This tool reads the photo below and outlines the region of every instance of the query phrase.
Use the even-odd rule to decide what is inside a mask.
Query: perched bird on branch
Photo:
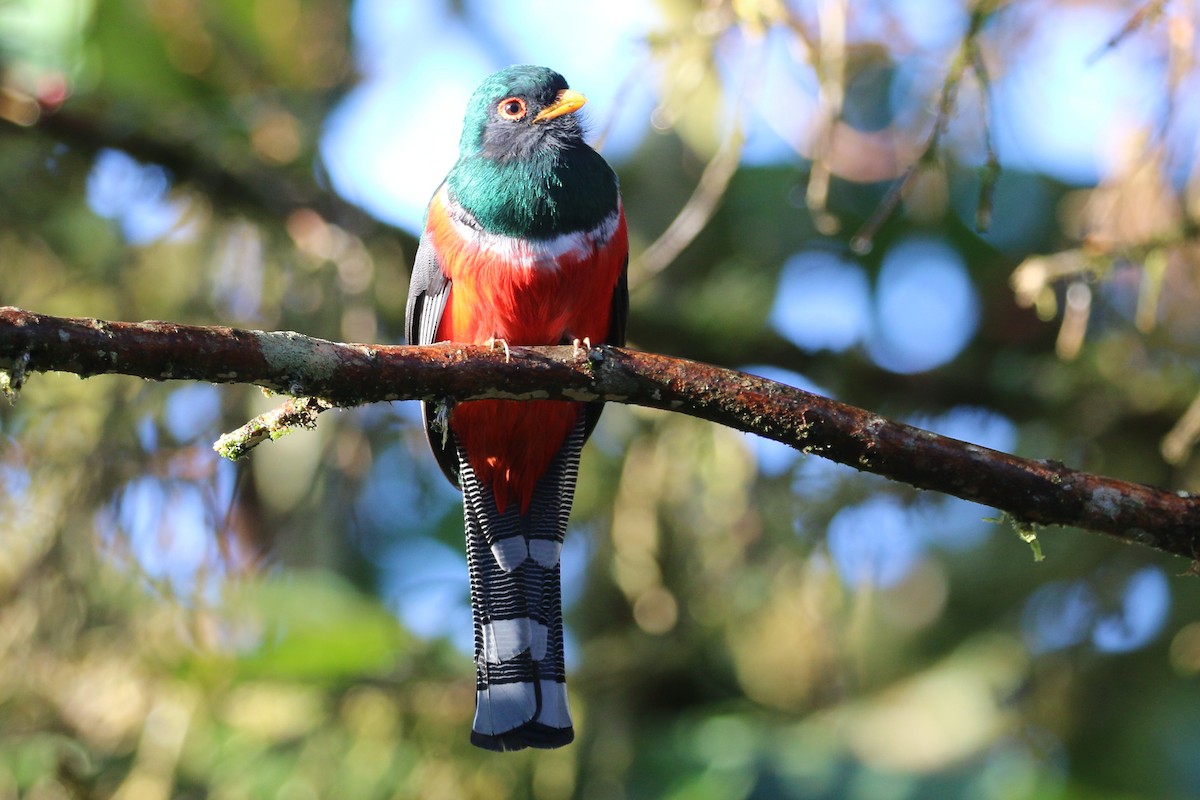
[[[586,101],[558,73],[540,66],[513,66],[489,76],[472,95],[466,112],[458,161],[431,200],[411,279],[406,316],[407,338],[412,345],[448,341],[505,347],[509,345],[624,344],[628,301],[627,277],[628,239],[616,175],[603,158],[585,143],[578,111]],[[428,439],[444,473],[463,491],[477,670],[477,700],[471,742],[491,750],[559,747],[574,738],[565,685],[559,558],[573,497],[581,449],[598,421],[602,405],[566,402],[478,400],[447,408],[428,403],[424,409]]]

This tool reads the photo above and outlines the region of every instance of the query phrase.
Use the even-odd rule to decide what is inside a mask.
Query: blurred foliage
[[[567,557],[573,705],[581,738],[563,750],[494,756],[466,744],[473,703],[464,558],[440,568],[461,546],[460,507],[426,452],[414,409],[398,405],[325,415],[318,428],[257,450],[246,466],[218,463],[210,442],[271,403],[254,390],[36,375],[0,420],[0,798],[350,798],[1199,797],[1200,595],[1182,563],[1074,531],[1042,531],[1045,561],[979,510],[778,450],[682,416],[613,406],[585,456]],[[956,38],[940,48],[907,33],[883,2],[858,15],[842,2],[657,0],[664,26],[645,42],[659,104],[640,150],[620,168],[635,254],[630,334],[637,347],[812,381],[844,401],[968,437],[996,429],[1009,450],[1148,483],[1199,492],[1200,358],[1199,171],[1177,132],[1195,76],[1195,20],[1162,4],[1062,3],[1118,9],[1132,22],[1096,58],[1143,36],[1166,67],[1161,126],[1134,130],[1094,186],[1006,169],[992,193],[989,136],[986,86],[1002,80],[1046,4],[983,2]],[[56,314],[291,329],[345,341],[399,341],[413,238],[373,219],[330,191],[318,154],[323,121],[357,81],[347,3],[333,0],[8,0],[0,11],[0,303]],[[949,244],[962,260],[978,305],[978,327],[958,356],[935,369],[901,374],[882,367],[865,340],[836,349],[797,346],[768,322],[788,258],[816,247],[856,266],[878,285],[890,251],[915,235]],[[795,150],[793,163],[736,167],[747,135],[739,113],[759,102],[755,45],[773,36],[812,74],[816,113],[805,130],[778,132]],[[900,85],[900,66],[917,60],[932,77],[922,95]],[[884,537],[873,561],[845,545],[864,531]],[[981,201],[996,231],[973,228]],[[453,6],[473,26],[470,3]]]

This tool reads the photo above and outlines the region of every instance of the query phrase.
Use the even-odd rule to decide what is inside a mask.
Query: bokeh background
[[[465,100],[485,74],[513,62],[550,64],[587,96],[591,137],[620,172],[632,239],[632,346],[757,372],[975,443],[1183,491],[1199,491],[1200,198],[1197,3],[1054,0],[614,0],[600,4],[531,0],[6,0],[0,3],[0,302],[50,314],[287,329],[341,341],[400,342],[408,273],[425,203],[454,159]],[[0,403],[0,798],[689,798],[1200,798],[1200,589],[1185,562],[1074,530],[1041,530],[1042,561],[993,510],[901,486],[684,416],[611,406],[586,453],[564,563],[571,696],[580,738],[565,750],[494,755],[467,745],[474,693],[460,501],[428,455],[413,402],[339,411],[233,465],[211,452],[214,438],[278,402],[249,387],[158,384],[111,376],[34,375],[15,404]]]

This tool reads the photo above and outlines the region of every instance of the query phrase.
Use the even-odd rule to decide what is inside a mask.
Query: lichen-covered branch
[[[257,416],[234,431],[222,435],[212,448],[225,459],[238,460],[259,444],[268,440],[275,440],[299,428],[313,428],[320,413],[334,407],[328,401],[314,397],[290,397],[277,408]]]
[[[0,307],[0,369],[19,368],[22,374],[63,370],[85,376],[110,372],[156,380],[172,379],[254,384],[291,395],[318,397],[335,407],[399,399],[549,399],[620,402],[679,412],[783,442],[801,450],[920,488],[941,492],[997,508],[1024,524],[1075,526],[1192,559],[1200,555],[1200,498],[1078,471],[1056,462],[1024,459],[935,434],[766,379],[677,358],[602,346],[581,357],[570,347],[512,347],[509,354],[484,347],[447,344],[423,347],[340,344],[289,332],[263,332],[156,322],[130,323],[53,317]]]

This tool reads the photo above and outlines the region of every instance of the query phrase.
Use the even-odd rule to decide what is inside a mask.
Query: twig
[[[692,195],[668,227],[652,244],[648,246],[630,267],[630,284],[634,287],[664,269],[692,242],[711,218],[739,164],[744,137],[740,124],[736,125],[705,168]]]
[[[668,266],[694,240],[713,215],[739,165],[745,138],[743,111],[752,105],[752,99],[758,95],[753,90],[766,49],[762,46],[753,66],[746,68],[743,85],[739,91],[731,129],[713,157],[706,166],[691,196],[667,228],[630,266],[630,287],[635,287]]]
[[[1089,66],[1093,64],[1114,49],[1129,36],[1142,27],[1155,21],[1164,10],[1167,0],[1151,0],[1135,12],[1115,34],[1089,56],[1087,62]]]
[[[221,436],[213,446],[214,450],[223,457],[235,461],[243,457],[252,449],[264,441],[277,439],[299,428],[315,428],[317,416],[322,412],[334,407],[330,402],[315,397],[288,398],[279,408],[260,415],[249,421],[236,430]]]
[[[265,212],[275,216],[285,216],[296,209],[311,208],[326,218],[356,233],[387,226],[370,218],[365,212],[317,185],[311,178],[312,170],[287,172],[279,169],[262,169],[246,159],[215,158],[196,143],[172,138],[157,131],[139,130],[84,108],[45,110],[34,118],[28,127],[17,126],[0,118],[0,135],[27,135],[35,131],[86,153],[95,153],[107,148],[121,150],[140,162],[152,163],[167,169],[175,180],[191,183],[224,208]]]
[[[989,230],[992,217],[994,193],[1001,169],[992,131],[993,125],[991,115],[991,82],[977,40],[971,39],[971,65],[980,89],[980,112],[985,154],[985,163],[980,169],[980,189],[976,212],[976,230],[982,234]]]
[[[1183,415],[1161,441],[1160,450],[1165,460],[1172,465],[1181,466],[1200,439],[1200,394],[1197,394]]]
[[[488,347],[447,344],[422,347],[341,344],[299,335],[177,325],[163,322],[129,323],[50,317],[12,308],[0,308],[0,368],[27,359],[26,372],[63,371],[79,374],[117,373],[156,380],[185,379],[225,383],[250,383],[289,393],[317,396],[333,405],[346,406],[397,399],[537,399],[620,402],[679,412],[785,443],[798,449],[920,488],[944,493],[998,508],[1023,524],[1070,525],[1192,559],[1200,555],[1200,498],[1078,471],[1056,462],[1028,460],[935,434],[763,378],[675,358],[608,347],[595,348],[583,359],[570,347],[512,347],[509,357]]]
[[[852,250],[860,254],[869,252],[879,231],[892,215],[914,181],[920,168],[936,159],[940,141],[956,105],[958,92],[964,75],[968,69],[973,69],[984,87],[987,82],[987,72],[979,70],[983,65],[978,52],[977,38],[983,25],[994,9],[992,0],[980,0],[972,13],[968,29],[957,51],[945,78],[939,95],[938,106],[931,130],[913,163],[902,177],[893,184],[874,212],[852,238],[850,244]],[[989,161],[986,169],[995,171],[995,176],[999,175],[999,165],[985,125],[985,140],[988,144]],[[987,203],[990,212],[990,199],[995,177],[988,179],[989,173],[984,173],[985,180],[981,188],[980,209],[984,208],[984,192],[987,192]]]
[[[815,63],[819,84],[818,132],[813,145],[812,159],[805,199],[807,207],[813,214],[818,229],[824,233],[832,233],[835,221],[826,209],[832,174],[829,156],[837,123],[843,113],[845,94],[847,3],[843,0],[834,0],[818,5],[819,41]]]
[[[940,138],[948,122],[956,102],[957,93],[965,67],[961,65],[949,73],[944,83],[932,129],[916,159],[901,178],[893,184],[867,221],[850,240],[850,247],[855,253],[864,254],[870,252],[880,229],[889,220],[915,180],[921,168],[935,159]]]

